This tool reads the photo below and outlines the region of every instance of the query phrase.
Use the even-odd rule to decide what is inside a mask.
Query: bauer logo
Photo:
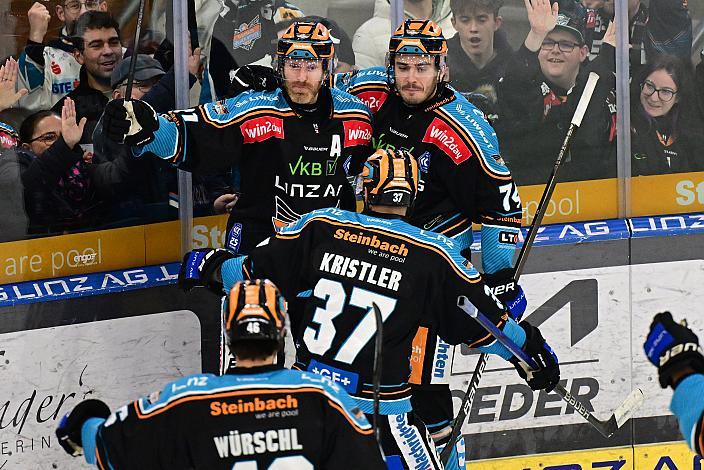
[[[367,91],[367,92],[358,93],[357,97],[362,100],[373,113],[377,112],[381,108],[388,96],[387,92],[379,91]]]
[[[427,130],[425,135],[421,141],[431,143],[435,145],[451,157],[456,164],[460,164],[472,156],[471,152],[465,143],[461,139],[458,134],[439,118],[435,118],[431,123]]]
[[[281,118],[271,117],[261,117],[259,118],[251,119],[244,122],[241,126],[241,131],[244,139],[243,141],[245,144],[250,143],[261,142],[273,137],[275,138],[284,139],[284,134],[283,121]]]
[[[344,147],[356,146],[357,145],[368,145],[372,137],[372,128],[369,122],[358,120],[343,121],[344,131]]]

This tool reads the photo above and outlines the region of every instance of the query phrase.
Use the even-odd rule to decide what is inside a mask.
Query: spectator
[[[225,1],[214,26],[210,51],[206,67],[206,78],[201,95],[201,102],[208,102],[225,97],[229,87],[230,71],[242,66],[256,62],[271,53],[272,45],[277,39],[277,33],[281,28],[277,25],[284,21],[299,18],[305,14],[294,5],[282,0],[250,0],[246,2],[231,1]]]
[[[131,156],[125,146],[104,138],[101,119],[96,126],[93,137],[94,155],[93,164],[88,167],[92,179],[101,193],[101,197],[109,201],[109,209],[106,221],[109,227],[149,223],[172,219],[178,214],[169,206],[169,193],[177,191],[176,170],[165,162],[153,159],[136,159]],[[134,80],[131,97],[148,103],[158,112],[167,112],[175,108],[175,78],[173,68],[165,73],[158,61],[146,55],[139,54],[136,59]],[[214,198],[206,187],[203,178],[195,177],[194,182],[194,214],[209,216]],[[112,99],[125,98],[130,64],[129,58],[124,60],[116,67],[111,76]],[[196,48],[187,58],[191,87],[198,81],[195,76],[200,66],[200,48]],[[226,185],[222,179],[204,179],[218,188]]]
[[[696,104],[689,70],[685,63],[673,56],[662,56],[653,62],[646,65],[639,78],[632,83],[632,139],[631,146],[632,158],[631,162],[633,175],[650,175],[704,170],[704,136],[702,132],[704,124],[697,114]]]
[[[71,98],[65,99],[61,117],[50,111],[41,111],[29,116],[22,124],[19,135],[22,148],[18,151],[21,170],[21,178],[24,188],[25,207],[29,218],[29,234],[57,234],[93,228],[97,225],[100,212],[100,204],[95,195],[95,189],[89,177],[86,167],[91,157],[89,152],[84,152],[78,144],[86,124],[86,117],[77,122],[75,104]]]
[[[501,151],[518,184],[537,184],[546,182],[558,153],[587,78],[580,74],[580,66],[586,60],[588,51],[584,41],[584,28],[583,15],[576,3],[563,5],[564,11],[558,11],[558,4],[550,5],[549,0],[525,0],[531,28],[523,44],[510,60],[498,88],[500,115],[497,131],[504,145]],[[613,149],[611,131],[614,122],[610,114],[609,98],[614,85],[607,79],[600,81],[584,121],[567,157],[561,174],[568,179],[587,179],[608,177],[615,173],[615,164],[610,164],[610,153]],[[609,71],[603,75],[607,78],[614,75]]]
[[[2,194],[0,201],[0,242],[23,239],[27,232],[27,219],[24,206],[23,190],[20,177],[21,169],[17,159],[16,149],[19,141],[19,135],[13,127],[0,121],[0,194]],[[10,57],[0,68],[0,112],[15,105],[19,98],[27,94],[27,90],[23,88],[16,92],[17,72],[17,62]]]
[[[64,23],[59,36],[45,43],[45,38],[51,18],[51,14],[46,6],[38,1],[33,4],[27,13],[30,29],[26,47],[19,56],[21,86],[25,87],[31,92],[20,101],[20,106],[35,111],[51,108],[59,99],[77,87],[80,77],[80,65],[75,58],[76,49],[71,39],[75,32],[75,27],[79,16],[87,11],[107,11],[107,0],[60,0],[55,7],[56,16]]]
[[[390,0],[376,0],[373,17],[361,25],[354,34],[352,45],[356,56],[355,64],[361,69],[377,66],[384,65],[392,28],[398,25],[391,25],[390,18]],[[405,0],[404,5],[405,19],[431,19],[440,25],[445,37],[450,37],[456,33],[451,21],[450,0]]]
[[[683,60],[690,61],[692,42],[692,25],[686,0],[651,0],[648,7],[639,0],[628,0],[628,9],[630,29],[630,62],[632,72],[649,61],[655,60],[657,55],[666,54],[673,55]],[[587,9],[585,18],[586,24],[586,41],[590,51],[590,60],[594,59],[599,53],[604,35],[609,22],[614,18],[614,0],[582,0]]]
[[[481,86],[485,95],[496,95],[496,87],[498,80],[502,75],[506,64],[513,52],[503,32],[499,30],[503,20],[498,11],[503,4],[503,0],[451,0],[452,24],[458,32],[448,40],[448,52],[447,61],[449,69],[451,85],[460,92],[474,92]]]
[[[87,118],[87,123],[84,134],[81,139],[81,143],[91,143],[94,129],[112,92],[110,79],[111,75],[122,59],[122,47],[119,34],[119,25],[108,13],[100,11],[88,11],[79,18],[76,25],[76,45],[78,50],[77,59],[81,66],[80,77],[80,84],[67,95],[75,102],[78,119]],[[65,98],[58,101],[52,108],[57,113],[62,109]]]

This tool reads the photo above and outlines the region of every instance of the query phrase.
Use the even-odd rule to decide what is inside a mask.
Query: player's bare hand
[[[238,194],[224,194],[216,199],[213,204],[214,212],[217,214],[230,213],[236,204],[239,198]]]
[[[16,87],[18,70],[18,65],[14,58],[10,57],[5,61],[4,65],[0,66],[0,111],[12,107],[19,99],[27,94],[27,89],[23,88],[18,91],[15,91]]]

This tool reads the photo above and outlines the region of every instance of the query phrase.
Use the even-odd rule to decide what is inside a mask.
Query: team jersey
[[[443,84],[439,94],[421,106],[413,107],[406,106],[400,96],[390,90],[385,69],[381,66],[335,77],[335,86],[357,96],[365,102],[374,115],[373,137],[372,142],[375,148],[406,148],[416,157],[421,174],[418,197],[410,221],[413,225],[455,238],[468,258],[472,237],[471,226],[473,222],[482,224],[481,244],[484,271],[490,273],[511,267],[522,216],[521,202],[510,172],[501,157],[495,132],[485,119],[483,113],[452,88]]]
[[[116,410],[106,419],[92,418],[82,426],[82,439],[86,460],[101,469],[177,469],[267,470],[352,469],[356,468],[385,469],[371,426],[347,394],[326,378],[313,374],[283,369],[275,365],[248,369],[236,369],[236,375],[215,376],[210,374],[194,375],[174,381],[157,392]]]
[[[700,397],[704,396],[704,375],[700,374],[692,374],[684,379],[677,385],[672,398],[670,407],[673,414],[677,417],[682,434],[691,449],[701,456],[704,455],[704,400]]]
[[[296,309],[289,309],[294,340],[297,348],[297,367],[328,376],[351,394],[365,413],[372,413],[374,352],[377,327],[373,305],[378,306],[383,322],[383,365],[381,379],[381,414],[398,414],[410,411],[409,362],[412,341],[420,325],[427,325],[436,329],[444,340],[451,344],[466,343],[471,347],[492,347],[493,339],[483,328],[457,306],[458,295],[464,295],[502,329],[508,320],[504,307],[491,293],[474,267],[461,257],[456,242],[440,234],[424,231],[399,219],[375,217],[332,208],[314,211],[263,242],[246,257],[238,257],[224,263],[221,271],[225,288],[241,278],[269,278],[276,284],[286,298],[303,297],[306,301]]]
[[[159,128],[153,141],[138,149],[136,153],[150,153],[170,161],[181,169],[199,172],[221,171],[231,168],[240,178],[235,188],[242,194],[230,215],[230,227],[236,222],[255,225],[259,228],[266,227],[272,234],[274,229],[296,220],[300,215],[319,208],[330,207],[355,208],[353,189],[347,179],[345,168],[357,160],[363,162],[369,154],[371,135],[371,114],[359,99],[340,91],[322,87],[319,107],[330,111],[308,115],[298,113],[291,105],[281,88],[271,92],[247,92],[226,100],[210,103],[189,109],[170,112],[159,116]]]

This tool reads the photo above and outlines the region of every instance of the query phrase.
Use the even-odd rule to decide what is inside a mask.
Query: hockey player
[[[109,138],[132,146],[136,155],[151,154],[170,161],[181,169],[202,172],[232,168],[235,179],[232,184],[241,194],[231,211],[227,226],[235,235],[232,248],[246,253],[278,227],[297,219],[299,215],[321,207],[355,208],[354,195],[345,171],[347,159],[365,161],[371,136],[371,120],[369,111],[357,98],[323,84],[334,67],[334,46],[328,30],[320,23],[293,23],[278,42],[277,70],[282,86],[270,92],[247,92],[233,98],[158,116],[142,101],[114,100],[107,105],[103,123]]]
[[[685,324],[676,324],[670,312],[656,314],[651,324],[650,330],[644,345],[646,355],[650,362],[658,368],[659,382],[662,388],[672,387],[674,391],[670,407],[679,422],[680,429],[690,448],[701,456],[704,456],[704,399],[704,359],[698,338]]]
[[[366,203],[365,214],[359,214],[332,208],[313,211],[263,242],[246,257],[234,255],[226,250],[196,250],[186,255],[179,278],[181,287],[207,286],[217,292],[246,276],[265,276],[276,282],[286,296],[306,295],[306,301],[301,310],[291,312],[292,331],[297,348],[296,367],[328,376],[351,393],[362,411],[372,415],[374,383],[380,384],[380,430],[382,447],[391,468],[441,468],[433,445],[421,419],[414,413],[408,381],[412,341],[420,325],[432,329],[450,344],[467,343],[472,347],[510,359],[512,355],[455,305],[458,295],[463,294],[545,367],[529,376],[528,383],[534,389],[551,390],[559,380],[559,368],[556,357],[537,329],[525,322],[519,325],[509,316],[505,307],[491,292],[473,266],[464,260],[455,241],[442,235],[417,228],[401,220],[418,196],[418,168],[415,159],[407,151],[380,150],[367,160],[360,178]],[[383,323],[383,369],[378,377],[374,376],[375,335],[378,330],[373,309],[378,306]],[[524,378],[526,372],[517,367]]]
[[[486,281],[502,301],[509,306],[515,318],[519,318],[525,309],[526,301],[522,290],[511,278],[515,246],[522,216],[521,202],[510,172],[502,159],[495,133],[480,111],[445,83],[447,43],[439,26],[432,21],[406,20],[392,36],[389,45],[388,65],[337,77],[336,86],[362,99],[374,113],[374,148],[410,150],[418,160],[421,176],[418,199],[409,220],[412,225],[450,237],[465,257],[469,259],[472,240],[471,223],[481,223],[482,263]],[[427,423],[436,443],[443,446],[449,435],[454,415],[449,387],[450,367],[439,355],[452,353],[432,328],[420,330],[415,342],[413,362],[414,408]],[[447,364],[443,370],[436,368],[437,363]]]
[[[61,420],[57,433],[61,446],[74,457],[84,453],[87,462],[101,469],[253,469],[367,469],[381,470],[386,468],[369,423],[344,390],[324,377],[304,372],[287,370],[273,363],[283,341],[285,309],[284,301],[276,287],[269,281],[256,280],[236,283],[229,294],[229,313],[226,324],[228,341],[237,358],[237,367],[232,375],[196,374],[170,383],[161,391],[142,398],[111,413],[106,403],[94,399],[81,402]]]

